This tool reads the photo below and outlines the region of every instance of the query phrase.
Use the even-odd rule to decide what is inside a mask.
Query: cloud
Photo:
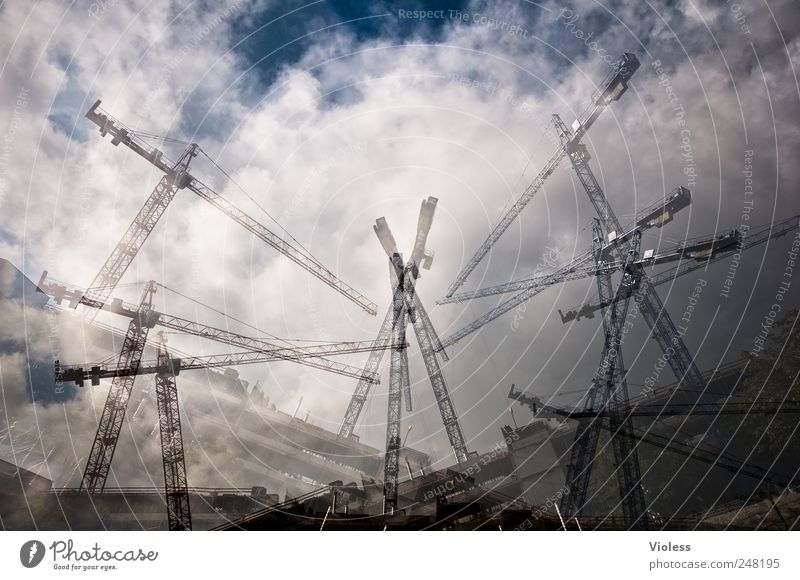
[[[362,39],[352,26],[338,26],[317,34],[297,60],[283,62],[267,86],[253,63],[254,46],[240,46],[243,19],[253,21],[261,8],[243,1],[233,5],[119,2],[91,15],[92,4],[66,8],[55,2],[6,5],[0,18],[0,48],[8,57],[1,76],[0,140],[14,127],[0,198],[1,249],[35,280],[42,269],[76,284],[87,285],[160,176],[135,154],[112,146],[81,116],[98,97],[106,109],[135,128],[195,140],[249,192],[260,208],[204,159],[196,159],[193,171],[272,228],[271,215],[341,278],[386,308],[390,298],[386,261],[370,227],[377,217],[386,216],[402,249],[410,251],[420,200],[431,194],[440,200],[429,243],[437,259],[418,287],[443,337],[497,304],[492,298],[472,305],[433,307],[459,269],[554,150],[549,114],[559,112],[568,124],[580,112],[608,66],[601,55],[635,51],[643,64],[626,95],[611,106],[586,137],[595,169],[619,215],[627,218],[687,179],[681,132],[666,87],[671,87],[685,113],[697,174],[692,207],[663,229],[647,234],[648,248],[742,223],[744,150],[752,150],[757,191],[752,221],[756,224],[797,213],[798,92],[793,69],[799,50],[797,17],[789,2],[771,2],[769,12],[742,7],[749,34],[729,5],[618,2],[607,8],[586,1],[566,5],[578,18],[567,28],[559,4],[471,3],[466,21],[446,16],[438,39],[392,36],[396,9],[387,17],[387,34]],[[136,301],[136,283],[152,278],[274,334],[291,338],[341,340],[372,338],[379,323],[306,274],[187,191],[181,191],[126,275],[119,294]],[[519,329],[513,332],[507,315],[454,348],[445,372],[466,434],[476,449],[492,447],[506,421],[508,383],[527,385],[539,393],[584,386],[601,356],[598,321],[562,326],[555,311],[594,297],[592,281],[550,289],[528,304]],[[567,166],[558,170],[469,281],[471,289],[533,272],[548,247],[557,247],[564,261],[589,246],[592,209]],[[685,338],[704,369],[746,348],[778,280],[786,242],[780,240],[746,254],[730,300],[717,297],[726,266],[712,266],[702,312]],[[354,382],[284,364],[268,369],[241,369],[250,380],[269,372],[266,388],[281,408],[291,407],[301,394],[317,423],[336,430]],[[417,399],[411,443],[446,461],[450,454],[420,358],[412,352],[412,379]],[[634,378],[647,376],[658,354],[639,323],[626,360]],[[383,386],[370,404],[360,432],[372,444],[382,447],[386,400]],[[165,311],[219,323],[219,316],[167,292],[158,299]],[[683,313],[694,277],[659,288],[674,317]],[[181,347],[218,351],[217,346],[179,340]],[[660,61],[668,82],[659,79],[654,62]],[[510,25],[525,27],[526,35],[508,33]],[[26,106],[13,109],[22,93]]]

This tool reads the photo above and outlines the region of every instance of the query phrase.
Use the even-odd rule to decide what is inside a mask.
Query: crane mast
[[[432,254],[426,250],[427,237],[431,226],[437,202],[436,198],[430,197],[421,206],[414,246],[409,261],[404,264],[392,232],[384,218],[376,219],[375,232],[390,261],[390,277],[392,286],[395,290],[392,305],[384,320],[378,336],[379,341],[391,332],[396,316],[393,311],[395,305],[402,298],[407,313],[406,320],[411,320],[447,435],[457,461],[462,462],[468,458],[469,452],[436,354],[447,360],[441,341],[415,289],[415,282],[421,275],[421,268],[429,270],[432,260]],[[359,383],[350,401],[339,432],[340,436],[351,436],[369,392],[369,386]],[[372,353],[364,370],[374,371],[380,363],[382,353]],[[406,392],[406,408],[410,411],[410,386]],[[401,263],[405,273],[401,280],[397,267]],[[407,363],[404,367],[398,358],[398,368],[407,368]]]
[[[384,464],[384,514],[393,515],[398,507],[398,498],[399,458],[401,443],[400,437],[403,395],[409,385],[408,364],[405,346],[393,347],[390,357],[390,374],[388,398],[386,442]],[[392,307],[392,337],[395,344],[404,345],[406,341],[407,312],[406,305],[406,294],[410,291],[409,278],[399,253],[391,257],[392,265],[397,273],[399,291],[394,293]]]
[[[359,381],[349,403],[339,430],[338,436],[348,438],[352,436],[356,425],[373,383],[365,377],[376,374],[384,355],[383,349],[370,352],[363,370],[364,376]],[[390,306],[378,333],[376,342],[382,342],[391,339],[395,323],[393,306]],[[397,289],[396,293],[401,291]]]
[[[87,290],[97,300],[104,301],[109,297],[149,235],[153,230],[179,189],[186,186],[185,179],[192,159],[197,155],[198,148],[197,144],[191,144],[173,166],[166,166],[166,172],[127,229],[121,239],[97,274]],[[94,309],[85,309],[84,319],[91,323],[98,311]]]
[[[604,347],[600,365],[585,402],[585,410],[605,409],[609,404],[620,408],[628,403],[628,396],[624,365],[621,350],[623,339],[622,331],[627,313],[627,301],[619,301],[604,313]],[[631,439],[627,437],[631,429],[630,420],[616,415],[608,417],[612,434],[621,433],[620,437],[612,436],[612,444],[616,463],[619,467],[617,473],[623,510],[629,522],[647,527],[647,511],[640,482],[641,478],[636,450],[630,446]],[[593,418],[580,421],[577,428],[568,467],[567,480],[570,491],[562,500],[562,512],[568,517],[580,518],[586,500],[602,419]],[[639,285],[638,273],[630,268],[638,256],[640,235],[636,234],[633,238],[628,256],[626,269],[616,294]],[[610,275],[600,273],[597,277],[598,291],[603,300],[610,301],[612,293]],[[597,265],[602,261],[602,230],[597,219],[593,226]]]
[[[192,525],[181,423],[178,392],[174,369],[162,335],[157,352],[159,363],[162,369],[155,374],[156,399],[158,410],[165,488],[165,495],[168,517],[168,527],[170,531],[192,530]]]
[[[441,367],[437,358],[434,343],[424,317],[417,313],[416,318],[412,322],[425,365],[428,373],[446,433],[458,463],[467,461],[469,454],[463,433],[442,372]]]
[[[624,514],[631,527],[641,527],[646,530],[649,526],[649,521],[644,494],[641,484],[641,475],[638,454],[633,444],[631,418],[626,416],[612,415],[608,419],[612,435],[612,446],[614,454],[622,505]],[[622,352],[622,330],[626,319],[629,302],[619,302],[610,308],[608,316],[604,316],[605,358],[613,367],[606,372],[604,377],[607,400],[612,401],[615,406],[622,406],[630,403]],[[638,231],[632,240],[625,269],[618,293],[635,291],[641,282],[641,271],[633,269],[633,264],[638,257],[641,235]],[[611,275],[602,274],[597,277],[599,294],[612,298]]]
[[[624,406],[620,408],[614,407],[599,411],[569,411],[565,416],[575,419],[589,417],[606,417],[614,414],[622,416],[639,417],[652,417],[657,418],[675,416],[702,416],[762,414],[767,415],[800,413],[800,401],[793,400],[789,401],[767,401],[712,403],[671,403],[664,405],[645,405],[639,404]]]
[[[571,497],[569,501],[562,501],[561,509],[567,517],[574,516],[579,519],[585,502],[600,432],[600,419],[579,421],[571,448],[566,479]],[[607,309],[603,318],[604,347],[601,355],[601,362],[594,381],[590,384],[588,395],[584,403],[584,409],[603,408],[604,404],[610,404],[609,398],[613,391],[608,387],[613,385],[613,380],[618,379],[621,375],[618,363],[621,362],[621,354],[613,343],[612,322],[608,320],[613,315],[613,309]],[[593,252],[596,266],[602,263],[602,246],[604,236],[598,219],[593,220]],[[598,272],[596,277],[599,295],[608,302],[613,292],[610,273]],[[606,377],[610,377],[612,385],[607,384]]]
[[[84,472],[80,487],[90,492],[98,492],[104,489],[121,429],[136,374],[114,377],[103,411]],[[135,369],[139,364],[150,328],[155,324],[152,314],[153,295],[157,286],[151,282],[146,285],[137,312],[137,316],[131,319],[118,360],[118,366]]]

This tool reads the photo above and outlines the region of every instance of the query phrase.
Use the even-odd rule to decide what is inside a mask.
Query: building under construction
[[[497,434],[497,446],[460,463],[434,471],[426,454],[405,447],[401,449],[397,516],[387,521],[383,514],[383,451],[306,422],[300,408],[289,414],[277,409],[260,388],[254,389],[233,372],[213,371],[180,375],[187,386],[182,403],[191,413],[192,435],[186,439],[190,469],[203,461],[194,452],[213,454],[215,446],[224,446],[230,459],[217,467],[225,471],[224,479],[203,471],[208,486],[188,488],[194,529],[481,529],[562,529],[556,506],[566,492],[569,452],[575,433],[575,422],[529,414],[531,403],[512,390],[510,402],[516,401],[518,426],[508,425]],[[40,464],[34,471],[2,461],[3,528],[7,529],[169,529],[163,491],[159,486],[107,487],[102,492],[90,493],[76,485],[54,487]],[[711,415],[699,415],[681,425],[681,438],[670,443],[676,449],[690,448],[708,451],[710,458],[685,467],[685,481],[704,480],[694,499],[662,523],[669,529],[746,529],[755,521],[766,529],[786,529],[798,514],[798,494],[790,488],[780,493],[748,472],[744,462],[730,466],[716,460],[737,454],[733,451],[723,452],[707,431]],[[69,314],[50,307],[32,283],[7,261],[1,261],[1,276],[8,282],[3,307],[22,308],[22,300],[57,320]],[[133,391],[130,420],[147,433],[151,456],[157,453],[158,417],[151,389],[143,388]],[[735,396],[742,365],[741,361],[705,374],[719,400]],[[641,408],[666,407],[687,401],[676,383],[630,401]],[[95,324],[86,341],[101,353],[110,342],[122,340],[119,331]],[[607,518],[582,517],[583,526],[604,529],[625,529],[624,517],[618,515]],[[656,443],[641,446],[643,463],[657,460],[666,451]],[[50,379],[47,361],[43,359],[32,380]],[[663,515],[680,503],[674,499],[660,504]],[[714,510],[703,510],[705,499],[719,497]],[[599,498],[595,513],[603,513],[605,498]],[[160,466],[155,460],[151,469],[157,473]]]
[[[206,153],[194,142],[173,162],[148,139],[94,103],[85,116],[113,146],[123,145],[164,175],[90,285],[84,288],[53,280],[46,271],[35,284],[6,261],[0,262],[4,309],[42,322],[24,343],[7,327],[1,340],[6,356],[26,359],[20,392],[42,406],[73,401],[81,389],[109,386],[101,412],[69,435],[72,450],[56,449],[60,434],[30,433],[12,416],[4,427],[3,445],[20,461],[2,463],[3,527],[9,529],[519,529],[794,529],[799,518],[794,447],[773,457],[754,456],[750,432],[730,429],[729,417],[791,417],[800,412],[800,399],[755,399],[747,389],[748,358],[702,373],[656,290],[660,284],[799,229],[798,216],[747,231],[724,230],[656,249],[644,248],[643,233],[665,227],[693,201],[691,192],[680,185],[623,225],[591,170],[589,150],[580,142],[605,109],[624,95],[640,64],[635,55],[625,52],[589,97],[586,109],[569,125],[552,116],[561,145],[460,271],[438,304],[464,303],[487,296],[504,296],[497,306],[449,336],[440,338],[415,288],[434,261],[427,243],[438,199],[423,199],[412,251],[402,254],[385,217],[375,220],[374,231],[385,254],[391,301],[374,341],[300,343],[275,339],[257,330],[246,334],[156,310],[153,297],[160,284],[147,281],[139,303],[127,303],[111,295],[174,197],[184,190],[198,196],[273,250],[369,315],[378,315],[377,305],[338,277],[291,237],[276,234],[191,173],[193,159]],[[568,408],[511,386],[509,401],[526,420],[501,427],[491,450],[470,449],[442,368],[449,359],[446,349],[528,301],[548,287],[579,279],[596,282],[597,300],[560,312],[564,325],[596,317],[602,322],[603,353],[579,403]],[[550,272],[473,290],[462,290],[469,277],[561,163],[568,160],[595,211],[590,249]],[[300,404],[290,413],[276,407],[268,391],[241,379],[234,367],[277,361],[303,365],[355,379],[357,383],[338,432],[312,424]],[[454,463],[435,471],[427,454],[406,446],[402,433],[403,414],[413,411],[408,349],[419,348]],[[629,392],[622,348],[631,311],[640,313],[676,382],[635,395]],[[361,442],[353,433],[366,403],[380,384],[388,390],[385,446],[379,449]],[[154,335],[168,330],[225,346],[218,355],[185,355]],[[62,324],[82,334],[81,344],[51,348]],[[127,323],[127,332],[94,320],[100,310]],[[338,362],[338,355],[365,353],[364,367]],[[380,383],[378,371],[385,353],[389,359],[388,379]],[[148,435],[125,439],[126,425]],[[51,345],[32,354],[28,344]]]

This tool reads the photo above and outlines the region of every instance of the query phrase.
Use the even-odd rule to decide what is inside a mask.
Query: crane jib
[[[566,155],[568,143],[558,149],[526,190],[501,219],[470,260],[466,264],[448,289],[445,297],[450,297],[461,287],[468,277],[524,208],[541,188]],[[585,134],[602,112],[610,103],[620,98],[627,88],[627,84],[640,65],[636,56],[631,53],[624,53],[620,58],[592,96],[590,105],[578,118],[574,124],[574,139],[578,139]]]
[[[284,255],[371,315],[377,315],[377,305],[338,278],[309,254],[301,251],[251,217],[207,186],[201,183],[188,172],[188,164],[191,158],[197,155],[199,148],[195,143],[189,146],[179,162],[174,164],[158,149],[150,145],[139,136],[136,131],[116,119],[100,108],[101,101],[97,100],[86,114],[87,118],[99,127],[101,135],[112,135],[111,143],[116,146],[122,144],[131,149],[167,175],[166,181],[162,187],[172,191],[153,195],[161,208],[150,220],[134,224],[140,243],[134,248],[134,252],[118,265],[112,264],[112,272],[105,273],[99,285],[106,288],[107,296],[119,280],[141,244],[154,227],[178,189],[188,188]]]

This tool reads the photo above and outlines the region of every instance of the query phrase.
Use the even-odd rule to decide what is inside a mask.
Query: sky
[[[380,305],[378,317],[369,316],[188,191],[180,191],[114,294],[136,302],[143,282],[153,279],[193,299],[162,290],[156,300],[163,311],[244,331],[231,317],[283,338],[330,341],[372,339],[391,298],[386,257],[370,226],[385,215],[403,252],[411,251],[420,201],[432,195],[440,200],[427,246],[436,253],[431,271],[424,271],[417,288],[443,338],[498,304],[498,297],[457,305],[435,305],[466,261],[557,148],[549,116],[557,112],[570,125],[619,54],[634,52],[642,63],[624,96],[610,106],[586,136],[593,168],[623,223],[679,185],[690,187],[694,201],[670,223],[645,235],[644,248],[668,247],[684,239],[782,219],[800,213],[798,193],[800,12],[791,0],[748,3],[698,1],[658,2],[275,2],[264,0],[197,2],[97,0],[70,2],[3,2],[0,11],[0,254],[37,281],[42,271],[79,287],[88,285],[161,175],[145,160],[102,137],[84,115],[94,102],[136,130],[200,144],[209,157],[194,160],[191,172],[273,230],[288,232],[340,278]],[[596,296],[594,281],[584,280],[554,287],[452,347],[443,369],[470,448],[488,450],[501,439],[499,427],[512,421],[506,396],[511,383],[563,404],[576,403],[598,365],[602,343],[600,318],[563,326],[557,313]],[[658,288],[673,319],[687,318],[685,340],[701,369],[711,369],[752,349],[784,278],[791,238],[780,238],[741,255],[728,294],[721,292],[732,263],[727,259]],[[465,284],[465,290],[498,284],[568,260],[590,247],[593,209],[567,164],[556,171]],[[239,369],[252,384],[258,380],[279,407],[291,412],[301,396],[313,422],[336,431],[354,386],[353,380],[287,364]],[[448,445],[419,353],[409,352],[415,405],[409,444],[446,463]],[[634,392],[653,374],[659,354],[640,319],[626,340],[625,360]],[[356,431],[367,443],[384,447],[387,366]],[[184,352],[221,353],[220,347],[171,336]],[[782,309],[798,304],[800,281],[792,279]],[[182,144],[158,145],[173,160],[182,153]],[[664,370],[657,384],[668,384],[674,378]],[[5,359],[5,372],[25,362]],[[358,366],[364,356],[342,359]]]

